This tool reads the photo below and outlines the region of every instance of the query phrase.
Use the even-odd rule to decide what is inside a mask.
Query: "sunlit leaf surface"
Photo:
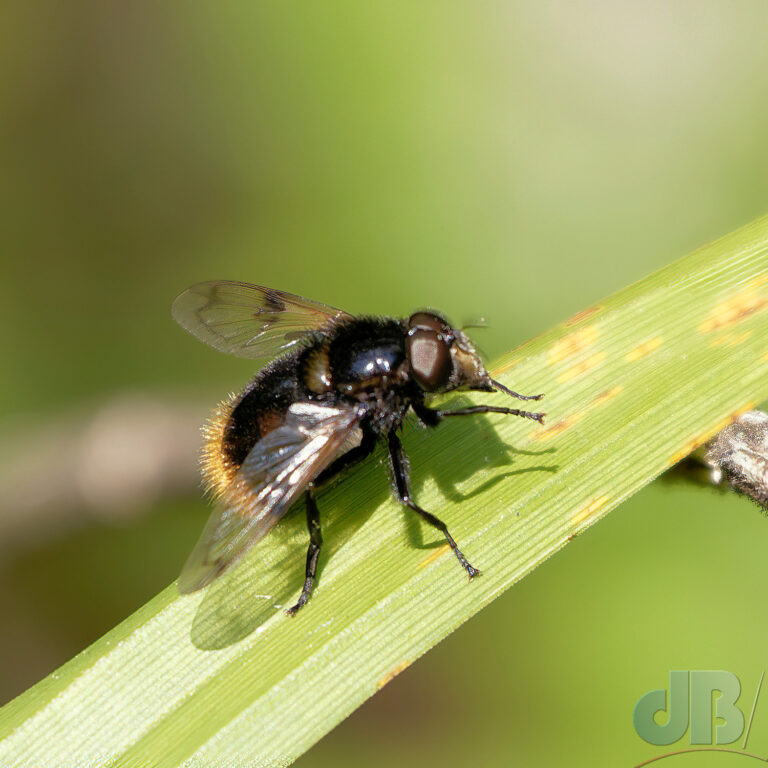
[[[546,392],[547,426],[504,417],[451,420],[429,434],[409,424],[404,434],[419,502],[445,519],[462,549],[484,575],[471,583],[434,531],[423,527],[391,499],[381,452],[319,497],[326,541],[317,591],[306,609],[292,620],[279,610],[294,600],[301,582],[305,545],[302,514],[291,515],[238,567],[203,593],[181,598],[173,585],[95,644],[0,711],[0,766],[259,766],[288,764],[401,670],[574,537],[711,436],[735,414],[768,397],[768,219],[762,219],[605,300],[505,356],[493,366],[494,375],[519,392]],[[471,399],[502,404],[501,394]]]

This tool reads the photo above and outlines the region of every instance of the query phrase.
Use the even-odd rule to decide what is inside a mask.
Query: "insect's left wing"
[[[320,329],[351,316],[341,310],[291,294],[262,286],[232,281],[214,281],[194,285],[178,295],[172,306],[172,315],[179,324],[203,342],[223,352],[246,358],[264,359],[273,357],[297,344],[308,332]]]
[[[178,583],[179,592],[193,592],[209,584],[221,573],[237,561],[274,526],[306,488],[354,439],[359,417],[355,406],[336,407],[313,403],[295,403],[289,408],[285,423],[264,436],[249,453],[211,517],[199,541],[182,570]]]

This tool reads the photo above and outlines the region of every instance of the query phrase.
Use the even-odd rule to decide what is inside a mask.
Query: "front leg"
[[[536,413],[515,409],[484,405],[448,410],[431,409],[421,404],[414,404],[413,408],[418,417],[425,425],[435,427],[446,417],[451,416],[472,415],[490,413],[499,413],[517,416],[534,420],[543,425],[544,413]]]

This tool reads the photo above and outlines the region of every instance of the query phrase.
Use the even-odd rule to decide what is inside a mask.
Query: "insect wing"
[[[339,320],[351,318],[346,312],[278,290],[241,282],[215,281],[196,284],[180,294],[172,304],[172,315],[179,324],[203,342],[223,352],[246,358],[271,358],[295,345],[310,331],[320,329]]]
[[[193,592],[205,586],[238,560],[274,526],[306,488],[339,453],[348,446],[358,422],[357,410],[353,407],[340,408],[311,403],[296,403],[290,407],[285,423],[264,436],[249,453],[210,519],[198,543],[183,568],[178,584],[181,593]]]

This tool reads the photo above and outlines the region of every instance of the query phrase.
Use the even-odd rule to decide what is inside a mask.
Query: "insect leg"
[[[535,413],[517,409],[484,405],[476,406],[452,410],[438,411],[442,417],[452,416],[482,414],[487,413],[499,413],[517,416],[534,420],[543,424],[544,413],[539,412]]]
[[[322,540],[318,508],[314,496],[314,488],[311,484],[306,491],[306,503],[307,519],[310,541],[307,552],[305,576],[305,580],[300,597],[295,605],[285,611],[287,615],[295,616],[299,609],[308,601],[313,587]]]
[[[413,500],[411,496],[409,478],[409,464],[400,441],[395,432],[391,431],[388,435],[388,442],[389,452],[397,494],[400,500],[407,506],[421,516],[424,520],[437,529],[442,532],[455,555],[471,579],[481,573],[472,566],[458,547],[455,541],[449,532],[445,523],[435,516],[418,506]]]
[[[540,394],[532,396],[525,396],[513,391],[497,381],[491,380],[492,385],[497,389],[515,398],[522,400],[539,400],[543,398],[545,394]]]
[[[423,424],[429,427],[436,427],[442,420],[442,416],[439,410],[429,408],[422,403],[417,402],[413,402],[411,406],[419,419]]]
[[[436,424],[444,418],[450,416],[472,415],[490,413],[499,413],[531,419],[543,424],[544,413],[534,413],[522,410],[485,405],[474,406],[451,410],[439,410],[431,409],[421,406],[415,411],[421,420],[431,426]]]

